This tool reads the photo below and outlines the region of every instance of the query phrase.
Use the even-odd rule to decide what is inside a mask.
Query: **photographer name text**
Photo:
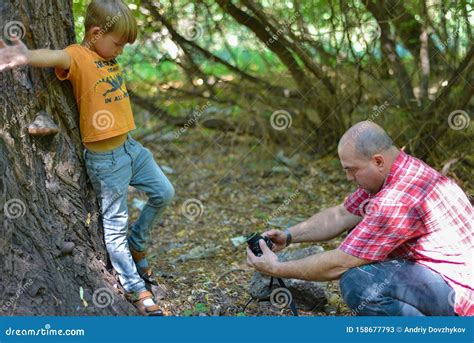
[[[360,333],[364,334],[379,333],[394,333],[402,334],[400,333],[422,334],[422,335],[429,334],[462,334],[466,333],[466,327],[455,327],[457,326],[449,327],[447,326],[443,327],[427,326],[429,327],[417,326],[412,327],[408,326],[403,327],[401,326],[396,327],[392,326],[346,326],[346,333]]]

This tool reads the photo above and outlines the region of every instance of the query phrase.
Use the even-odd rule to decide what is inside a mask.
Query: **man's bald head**
[[[342,167],[345,171],[348,180],[356,182],[358,186],[364,189],[371,194],[376,194],[382,187],[389,173],[394,162],[399,154],[398,149],[393,145],[393,141],[381,127],[370,121],[365,121],[357,123],[353,126],[344,134],[339,143],[338,152]]]
[[[351,127],[342,137],[339,142],[338,150],[344,149],[350,147],[354,149],[359,154],[365,157],[369,158],[375,154],[379,154],[395,146],[392,140],[388,135],[380,126],[370,121],[362,121]]]

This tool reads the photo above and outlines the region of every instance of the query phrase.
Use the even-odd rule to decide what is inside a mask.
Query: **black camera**
[[[253,234],[248,235],[246,239],[246,241],[251,251],[257,256],[261,256],[263,253],[259,245],[260,238],[264,240],[269,249],[272,249],[274,245],[272,241],[267,237],[259,235],[261,234],[255,233],[251,233]]]

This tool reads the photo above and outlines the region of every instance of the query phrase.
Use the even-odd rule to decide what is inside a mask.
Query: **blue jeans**
[[[455,315],[453,307],[454,292],[439,274],[419,264],[406,260],[390,260],[350,269],[341,276],[340,287],[344,299],[354,315],[373,316],[451,316]]]
[[[174,188],[154,160],[150,151],[135,140],[129,136],[123,145],[109,152],[98,153],[85,149],[84,156],[87,173],[98,198],[103,222],[105,243],[112,264],[119,276],[120,281],[126,292],[141,291],[145,290],[145,284],[139,275],[129,249],[129,243],[134,250],[142,251],[146,249],[150,231],[156,220],[171,201],[174,195]],[[128,227],[128,214],[127,195],[129,185],[147,193],[148,200],[135,224],[131,228],[131,232],[127,241]]]

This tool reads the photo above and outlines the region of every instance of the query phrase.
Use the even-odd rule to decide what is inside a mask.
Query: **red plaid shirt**
[[[362,221],[351,231],[339,248],[349,254],[359,258],[376,261],[398,258],[413,260],[439,273],[455,291],[455,299],[451,300],[458,315],[474,315],[474,294],[473,209],[464,192],[452,181],[421,161],[400,151],[381,190],[373,196],[359,188],[345,200],[344,206],[351,213],[363,217]]]

